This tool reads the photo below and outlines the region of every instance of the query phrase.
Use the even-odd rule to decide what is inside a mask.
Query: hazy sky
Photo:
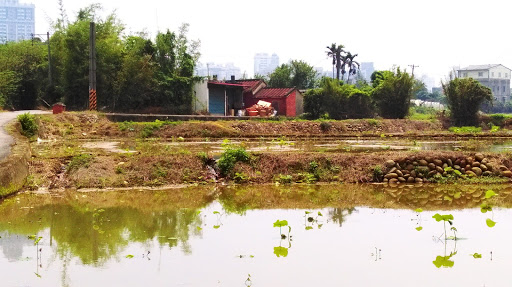
[[[176,31],[179,25],[185,22],[190,24],[189,38],[201,40],[201,63],[211,62],[220,63],[232,62],[250,75],[253,75],[253,56],[257,52],[277,53],[282,63],[292,59],[304,60],[310,64],[331,70],[330,61],[325,55],[326,47],[332,43],[343,44],[348,51],[360,55],[355,59],[361,62],[374,62],[377,69],[390,69],[394,64],[410,70],[409,64],[418,65],[414,74],[427,74],[435,79],[437,84],[454,66],[464,66],[472,64],[493,64],[500,63],[512,69],[512,41],[510,35],[510,2],[494,0],[481,1],[465,0],[356,0],[352,1],[332,0],[301,1],[279,0],[239,1],[226,0],[206,1],[191,0],[167,1],[148,0],[142,1],[111,0],[95,1],[84,0],[80,1],[63,0],[69,19],[74,21],[77,10],[92,3],[103,4],[105,15],[115,10],[120,19],[126,26],[126,33],[147,30],[153,37],[158,29],[162,31],[168,29]],[[36,6],[36,33],[45,33],[49,28],[48,18],[56,19],[58,14],[57,0],[20,0],[20,2],[33,2]]]

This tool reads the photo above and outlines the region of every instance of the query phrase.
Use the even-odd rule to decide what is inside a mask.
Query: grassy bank
[[[439,122],[406,120],[378,120],[374,119],[335,121],[264,121],[168,122],[159,121],[147,123],[122,122],[116,123],[97,113],[66,113],[58,115],[39,115],[39,136],[46,144],[33,143],[34,152],[30,165],[30,175],[27,185],[29,189],[46,188],[50,189],[69,188],[73,189],[145,186],[150,187],[185,184],[203,185],[222,182],[246,184],[333,183],[366,183],[382,181],[386,161],[410,158],[441,159],[446,163],[448,159],[475,157],[475,152],[437,151],[394,151],[386,150],[370,153],[355,153],[342,149],[331,152],[314,151],[292,152],[284,148],[277,151],[261,149],[257,151],[246,151],[243,141],[235,145],[228,142],[219,150],[213,148],[199,152],[186,145],[180,146],[180,142],[194,138],[202,142],[217,138],[266,138],[275,139],[285,147],[289,144],[283,139],[287,136],[302,139],[321,137],[336,138],[345,136],[353,137],[370,136],[388,139],[419,136],[432,137],[460,137],[467,134],[473,137],[508,136],[508,131],[495,132],[476,130],[444,130]],[[487,173],[488,177],[475,178],[467,167],[458,168],[469,181],[491,183],[508,181],[499,172]],[[84,148],[84,142],[118,139],[122,143],[117,153],[111,150]],[[507,153],[490,153],[485,155],[496,172],[501,166],[508,171],[512,164]],[[431,177],[438,177],[455,172],[441,164],[437,173],[432,170]],[[412,170],[396,166],[406,173],[405,180]],[[428,183],[427,172],[423,178]],[[417,163],[412,169],[420,169]]]

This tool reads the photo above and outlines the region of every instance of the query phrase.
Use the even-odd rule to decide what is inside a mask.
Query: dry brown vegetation
[[[45,150],[34,152],[30,167],[29,188],[71,189],[146,186],[161,186],[183,184],[207,184],[226,181],[240,183],[365,183],[374,182],[374,169],[383,167],[387,160],[399,160],[410,156],[439,158],[469,156],[474,154],[466,152],[427,151],[423,152],[407,151],[382,151],[371,153],[329,152],[292,152],[288,151],[274,152],[251,152],[249,162],[238,162],[225,178],[215,178],[204,164],[200,156],[185,149],[177,150],[158,143],[167,139],[181,137],[189,138],[260,137],[280,137],[284,135],[303,138],[322,136],[335,137],[369,135],[378,136],[396,133],[406,136],[417,134],[443,133],[441,125],[437,122],[402,120],[352,120],[327,122],[313,121],[231,121],[197,122],[115,123],[100,114],[94,113],[66,113],[57,115],[40,115],[40,138],[57,140],[47,145]],[[134,153],[118,153],[101,150],[89,150],[82,147],[79,141],[118,138],[126,149],[135,149]],[[485,154],[489,160],[512,168],[512,161],[507,154]],[[152,136],[153,140],[141,139],[141,134]]]

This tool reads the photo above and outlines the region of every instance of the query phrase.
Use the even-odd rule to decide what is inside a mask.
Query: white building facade
[[[500,64],[496,64],[494,65],[481,65],[469,66],[465,68],[458,70],[458,77],[463,78],[472,78],[478,81],[483,85],[491,89],[493,94],[494,100],[496,102],[500,102],[504,103],[510,101],[511,96],[510,85],[511,73],[511,69],[508,68]]]
[[[35,32],[35,5],[31,4],[23,4],[16,0],[0,0],[0,44],[2,44],[11,41],[30,40]]]

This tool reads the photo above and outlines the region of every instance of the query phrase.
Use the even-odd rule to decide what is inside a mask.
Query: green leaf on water
[[[38,278],[42,278],[43,277],[39,274],[34,272],[34,273]]]
[[[454,266],[454,261],[452,261],[450,260],[452,256],[456,255],[457,252],[453,252],[455,253],[452,253],[448,256],[438,256],[437,255],[436,260],[433,261],[433,264],[438,268],[444,267],[445,268],[450,268]]]
[[[38,243],[42,238],[43,237],[39,237],[34,241],[34,245],[38,244]]]
[[[451,222],[449,221],[454,219],[453,215],[449,214],[445,215],[441,215],[438,213],[431,217],[433,218],[438,222],[442,221],[446,221]]]
[[[202,230],[202,228],[198,226],[197,225],[197,230],[200,231]]]
[[[476,259],[482,258],[482,255],[478,253],[475,253],[470,256],[474,256],[472,257]]]
[[[220,225],[216,225],[212,227],[215,229],[219,229],[220,227]]]
[[[305,230],[311,230],[314,228],[311,226],[307,226],[306,225]]]
[[[254,255],[250,255],[250,258],[254,258]]]
[[[305,211],[306,216],[307,215],[311,213],[310,211]]]
[[[287,257],[288,253],[288,248],[283,247],[279,246],[280,247],[274,247],[274,254],[278,257]]]
[[[214,211],[213,214],[220,214],[220,212],[218,211]]]
[[[489,212],[487,211],[492,211],[492,206],[491,206],[488,204],[484,202],[485,203],[482,203],[480,207],[481,207],[481,212],[484,213]]]
[[[424,230],[423,229],[423,227],[419,226],[421,227],[414,228],[418,231]]]
[[[273,225],[273,227],[281,227],[288,226],[288,222],[285,220],[277,220]]]
[[[486,221],[487,226],[491,228],[495,226],[496,224],[496,222],[492,221],[494,220],[488,219]]]
[[[418,208],[414,210],[415,212],[419,213],[423,212],[423,209],[422,208]]]
[[[321,212],[319,210],[318,215],[319,216],[323,216]]]
[[[458,192],[454,194],[454,199],[460,199],[462,195],[462,193],[460,192]]]
[[[487,190],[486,193],[485,198],[488,199],[489,199],[497,195],[493,190]]]
[[[125,256],[127,257],[126,258],[130,259],[134,258],[134,255],[129,254]]]
[[[318,229],[321,229],[323,225],[324,224],[318,224]]]

